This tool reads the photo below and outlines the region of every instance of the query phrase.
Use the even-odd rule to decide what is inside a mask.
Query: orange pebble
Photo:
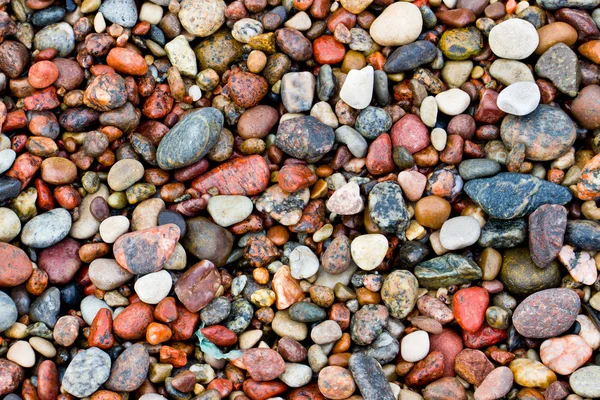
[[[187,362],[187,358],[186,353],[182,351],[169,346],[162,346],[159,353],[160,355],[160,362],[163,363],[170,364],[177,368],[183,367]]]
[[[171,338],[172,334],[171,329],[167,326],[163,324],[152,322],[148,327],[146,331],[146,338],[147,342],[153,345],[159,344],[167,341]]]

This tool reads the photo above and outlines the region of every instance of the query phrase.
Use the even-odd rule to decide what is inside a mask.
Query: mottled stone
[[[549,79],[560,91],[572,97],[577,95],[581,79],[581,73],[577,56],[569,46],[563,43],[557,43],[544,52],[544,53],[538,60],[535,66],[535,71],[538,76]]]
[[[382,300],[390,311],[390,315],[395,318],[402,319],[406,317],[413,309],[416,304],[418,293],[418,281],[411,272],[402,270],[396,270],[387,276],[382,286],[381,293]]]
[[[455,254],[450,253],[421,263],[415,267],[414,273],[418,280],[420,285],[432,289],[454,285],[461,285],[481,278],[482,274],[481,270],[475,262],[465,257]]]
[[[408,227],[410,220],[406,206],[403,199],[402,190],[396,182],[390,181],[377,184],[369,193],[369,199],[368,204],[369,214],[372,220],[379,228],[383,233],[392,233],[402,237]]]
[[[364,399],[392,400],[396,399],[380,365],[373,357],[358,353],[351,356],[349,362],[349,368],[356,383]]]
[[[516,308],[512,318],[514,326],[520,334],[528,338],[547,338],[557,336],[569,329],[577,317],[581,303],[579,298],[575,292],[569,289],[557,288],[559,289],[549,289],[540,291],[529,296]]]
[[[501,173],[491,178],[475,179],[468,182],[464,185],[464,192],[491,217],[502,219],[512,219],[522,217],[531,213],[544,204],[566,204],[571,200],[572,194],[567,188],[527,175],[515,173]]]
[[[413,70],[421,65],[426,64],[434,60],[437,55],[437,50],[434,44],[428,41],[421,40],[397,48],[388,58],[384,66],[384,71],[388,73],[395,73]]]
[[[111,360],[108,354],[97,348],[92,347],[77,354],[69,364],[64,374],[62,381],[62,386],[66,392],[80,398],[87,397],[96,391],[102,384],[108,380],[110,374]]]
[[[144,345],[140,344],[134,344],[121,353],[112,366],[110,377],[104,385],[107,389],[119,392],[124,391],[130,392],[139,388],[143,383],[147,376],[150,361],[150,357]]]
[[[334,143],[335,135],[333,129],[311,116],[302,116],[289,119],[279,125],[276,137],[276,145],[282,150],[288,154],[296,158],[309,160],[314,160],[319,158],[330,151]]]
[[[516,247],[525,241],[527,237],[527,222],[523,219],[509,220],[489,219],[482,229],[478,244],[483,247],[491,247],[497,249]]]
[[[565,243],[584,250],[600,250],[600,225],[596,221],[582,220],[571,220],[567,222],[566,233],[564,239]]]
[[[541,268],[547,267],[557,257],[562,246],[565,233],[567,226],[567,211],[564,206],[556,205],[542,205],[534,212],[529,217],[529,247],[532,259],[537,266]]]

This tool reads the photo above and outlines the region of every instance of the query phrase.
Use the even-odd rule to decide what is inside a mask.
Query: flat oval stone
[[[554,289],[549,289],[540,291],[529,296],[516,308],[512,318],[513,324],[516,330],[522,335],[528,338],[544,338],[555,337],[568,330],[575,321],[577,317],[581,303],[578,295],[571,289],[558,288]]]
[[[186,221],[187,225],[187,232],[181,243],[186,250],[201,260],[207,259],[219,267],[224,265],[232,249],[234,238],[232,234],[227,230],[203,217],[196,217]]]
[[[465,257],[455,254],[449,253],[421,263],[415,267],[414,273],[418,280],[420,285],[430,289],[436,289],[453,285],[461,285],[469,282],[473,280],[481,279],[482,272],[475,262]]]
[[[558,255],[563,245],[563,241],[567,226],[567,211],[564,206],[556,205],[543,205],[529,216],[529,247],[531,254],[531,258],[538,267],[543,268],[547,267]]]
[[[383,400],[395,400],[396,396],[394,395],[381,366],[374,358],[363,354],[358,353],[351,356],[349,362],[349,368],[356,383],[360,391],[364,398]]]
[[[63,208],[57,208],[37,216],[30,220],[23,228],[21,235],[21,240],[25,245],[36,248],[47,248],[59,242],[66,237],[70,230],[72,221],[70,213]]]
[[[564,239],[565,243],[566,243],[584,250],[600,250],[600,225],[596,221],[580,220],[572,220],[567,222],[567,227]]]
[[[111,365],[111,360],[108,354],[95,347],[93,347],[78,353],[69,364],[64,374],[62,381],[62,386],[65,391],[73,396],[81,398],[90,396],[93,393],[109,378]]]
[[[534,161],[547,161],[556,159],[566,153],[572,146],[576,138],[575,126],[566,113],[556,107],[543,104],[537,107],[532,113],[524,116],[507,115],[504,119],[501,126],[501,136],[504,143],[509,149],[520,143],[524,143],[526,147],[525,153],[527,158]]]
[[[408,44],[413,42],[417,39],[421,32],[423,23],[423,19],[419,10],[413,3],[399,2],[388,5],[384,10],[371,24],[369,33],[375,42],[382,46],[398,46]]]
[[[224,118],[222,113],[216,109],[211,107],[206,107],[188,114],[175,125],[162,139],[158,147],[156,155],[157,161],[161,169],[168,170],[184,167],[192,164],[198,161],[208,153],[216,143],[224,123]]]
[[[172,254],[179,239],[180,233],[179,228],[173,224],[169,224],[130,233],[123,235],[114,243],[113,248],[115,258],[120,265],[131,273],[139,275],[143,275],[160,270]]]
[[[502,219],[512,219],[522,217],[531,213],[544,204],[566,204],[573,198],[569,189],[547,181],[542,180],[530,175],[506,172],[490,178],[474,179],[464,184],[464,192],[491,217]]]
[[[517,82],[510,85],[500,92],[497,99],[497,105],[499,109],[509,114],[519,116],[527,115],[535,110],[539,105],[541,97],[539,88],[535,82]]]
[[[311,116],[302,116],[290,119],[283,122],[279,125],[276,137],[276,145],[286,153],[296,158],[307,160],[314,160],[324,155],[330,151],[333,146],[335,137],[333,129]]]
[[[452,250],[462,249],[476,243],[480,236],[481,230],[478,220],[470,216],[459,216],[447,220],[442,226],[439,237],[442,245],[445,249]]]
[[[142,163],[134,159],[123,159],[116,162],[111,168],[108,173],[107,182],[111,189],[115,191],[123,191],[141,179],[144,173],[144,168]]]
[[[216,196],[211,198],[208,203],[207,210],[215,222],[222,227],[227,227],[243,220],[250,215],[254,207],[252,202],[247,196]]]

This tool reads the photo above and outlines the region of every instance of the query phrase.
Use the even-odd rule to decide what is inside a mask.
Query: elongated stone
[[[436,289],[453,285],[460,285],[482,278],[482,272],[475,262],[465,257],[453,253],[449,253],[442,256],[431,259],[418,265],[414,271],[420,285],[430,289]]]
[[[541,268],[547,267],[556,258],[562,247],[565,233],[567,226],[567,211],[564,206],[556,205],[543,205],[529,216],[529,247],[532,259],[537,266]]]
[[[392,400],[396,399],[380,365],[374,358],[364,354],[359,353],[351,355],[349,362],[349,368],[356,383],[364,399]]]
[[[192,187],[197,190],[202,194],[207,193],[209,189],[216,188],[221,195],[255,195],[264,191],[268,185],[270,174],[269,166],[263,157],[259,155],[253,155],[248,157],[242,157],[233,159],[222,164],[192,181]]]

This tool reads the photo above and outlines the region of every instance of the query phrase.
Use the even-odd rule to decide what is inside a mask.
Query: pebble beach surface
[[[194,0],[0,0],[0,397],[7,400],[580,400],[600,397],[600,188],[600,0]]]

